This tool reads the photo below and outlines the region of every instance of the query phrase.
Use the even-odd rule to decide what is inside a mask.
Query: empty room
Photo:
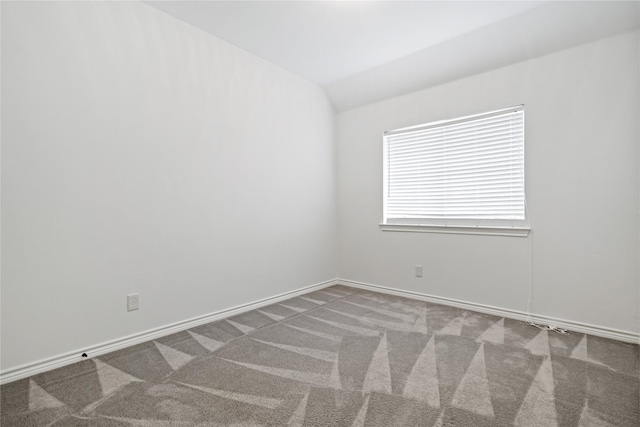
[[[314,427],[515,426],[640,426],[640,1],[0,1],[1,201],[0,426]]]

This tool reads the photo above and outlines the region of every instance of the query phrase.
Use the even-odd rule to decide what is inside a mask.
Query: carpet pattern
[[[531,327],[522,322],[450,307],[341,286],[334,286],[265,307],[1,386],[1,426],[245,426],[337,426],[341,427],[450,426],[640,426],[639,366],[639,346],[577,333],[560,335]]]

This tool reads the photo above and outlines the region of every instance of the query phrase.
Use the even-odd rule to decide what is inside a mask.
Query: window
[[[425,231],[517,235],[527,235],[528,229],[524,188],[524,106],[519,106],[502,110],[450,120],[437,122],[385,132],[384,137],[384,216],[382,230],[415,231]]]

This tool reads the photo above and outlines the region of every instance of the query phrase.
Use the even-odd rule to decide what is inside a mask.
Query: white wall
[[[138,2],[2,2],[2,371],[46,358],[327,280],[336,276],[336,215],[334,169],[333,112],[321,89],[231,45]],[[126,312],[126,293],[141,293],[141,310]]]
[[[640,316],[638,257],[639,213],[639,84],[639,36],[637,31],[556,53],[404,96],[387,100],[342,113],[338,116],[339,248],[339,277],[348,279],[525,312],[529,273],[529,238],[387,232],[380,231],[378,225],[382,217],[382,134],[385,130],[477,113],[522,104],[526,104],[526,191],[533,227],[533,267],[534,289],[532,307],[533,313],[638,333]],[[424,278],[413,278],[413,265],[424,265]]]

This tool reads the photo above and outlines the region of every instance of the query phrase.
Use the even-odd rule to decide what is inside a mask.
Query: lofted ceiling
[[[338,112],[376,101],[422,89],[546,54],[605,37],[639,28],[639,1],[627,1],[353,1],[144,1],[150,5],[323,87]]]

